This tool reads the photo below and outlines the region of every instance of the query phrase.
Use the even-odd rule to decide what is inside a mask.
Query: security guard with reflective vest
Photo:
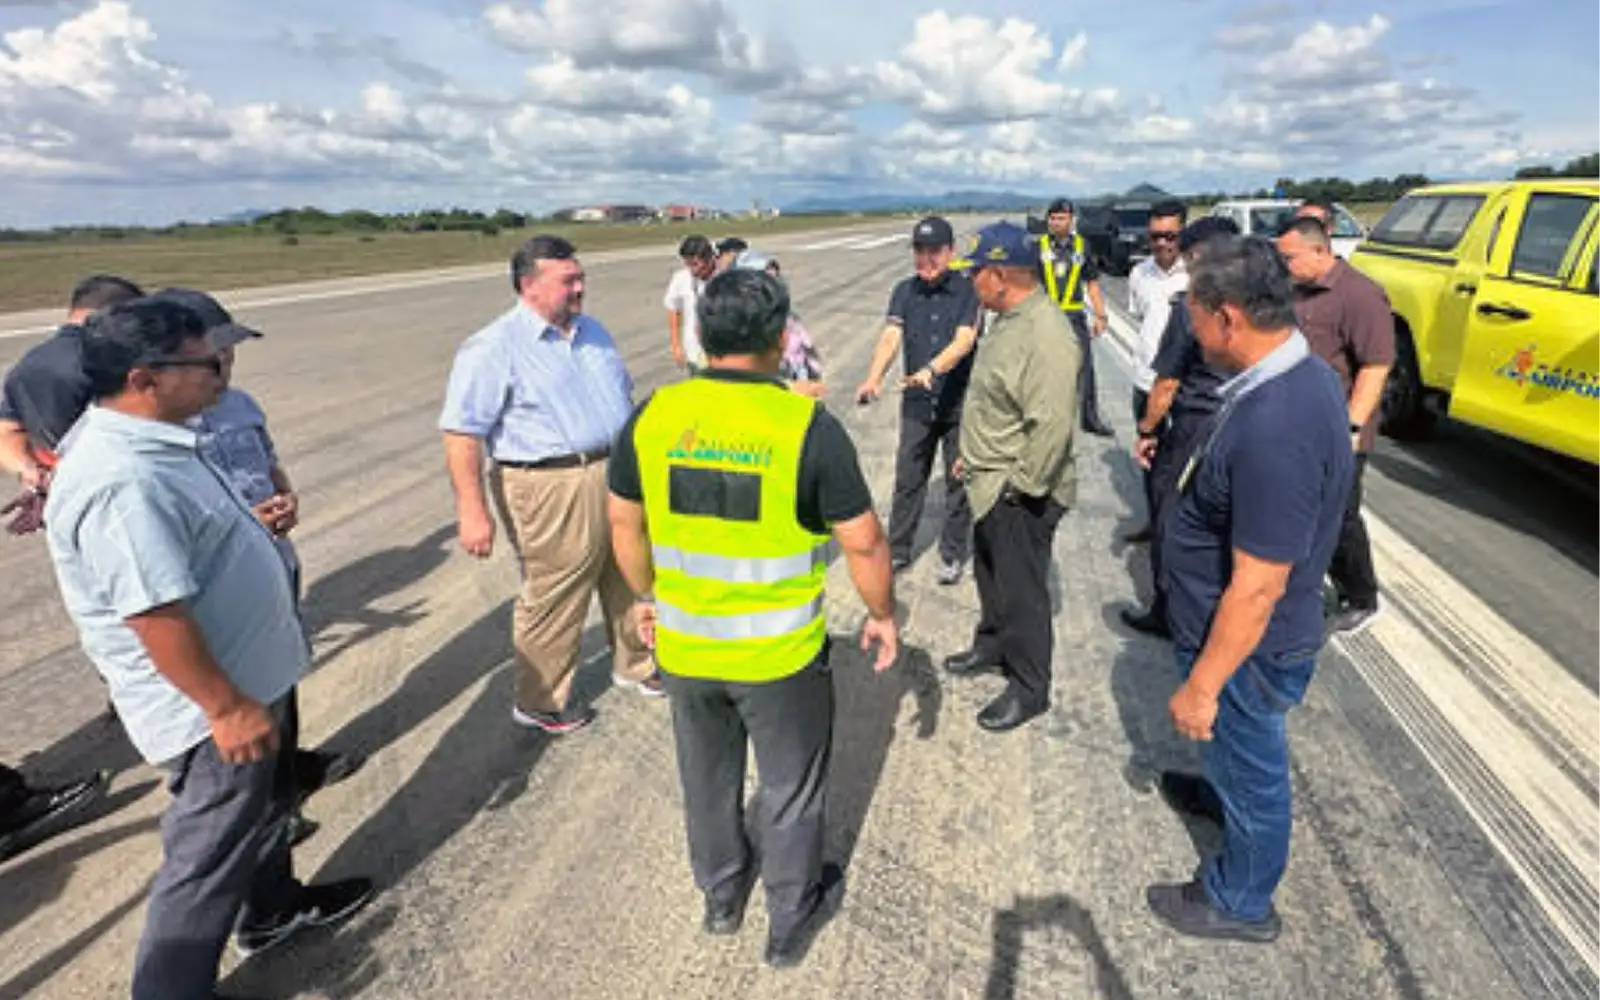
[[[1050,204],[1046,217],[1047,232],[1039,236],[1039,255],[1041,279],[1046,293],[1067,315],[1078,339],[1082,357],[1078,387],[1082,428],[1088,433],[1108,437],[1113,433],[1098,414],[1091,336],[1101,336],[1107,328],[1107,314],[1096,266],[1087,251],[1083,237],[1075,231],[1075,205],[1069,199],[1059,198]],[[1085,296],[1095,312],[1092,330],[1085,314]]]
[[[709,367],[683,382],[662,387],[634,412],[611,452],[609,474],[612,542],[619,567],[643,603],[640,625],[655,653],[671,703],[692,870],[705,899],[703,929],[712,935],[737,933],[756,874],[757,857],[745,835],[743,791],[748,741],[753,745],[759,773],[755,825],[770,922],[765,961],[776,968],[797,965],[843,896],[843,871],[823,862],[824,808],[834,711],[823,596],[832,536],[869,611],[860,639],[863,650],[877,643],[876,669],[891,667],[898,652],[889,550],[852,443],[840,423],[816,401],[788,390],[778,376],[790,299],[780,282],[763,272],[734,268],[709,282],[700,301],[701,336]]]

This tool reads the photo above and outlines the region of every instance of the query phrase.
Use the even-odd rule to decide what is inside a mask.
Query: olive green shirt
[[[995,506],[1006,484],[1032,497],[1048,496],[1069,509],[1077,499],[1073,446],[1078,417],[1077,378],[1083,358],[1068,317],[1038,289],[1010,311],[993,315],[978,345],[961,421],[960,452],[967,469],[967,485],[974,518],[982,518]]]

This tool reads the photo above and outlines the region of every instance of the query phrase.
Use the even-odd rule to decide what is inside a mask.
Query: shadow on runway
[[[913,720],[915,739],[928,740],[936,734],[943,706],[943,692],[929,654],[920,647],[903,646],[898,663],[882,674],[874,673],[872,655],[860,649],[858,636],[833,636],[830,657],[834,686],[836,711],[829,779],[826,856],[848,868],[868,816],[892,745],[897,735],[897,721],[908,696],[917,710]]]
[[[1113,959],[1091,913],[1070,895],[1062,894],[1044,897],[1018,897],[1011,907],[994,913],[991,963],[983,1000],[1014,1000],[1018,997],[1019,975],[1029,933],[1064,931],[1087,953],[1094,966],[1094,995],[1109,1000],[1133,1000],[1134,994],[1125,976]]]
[[[301,603],[306,633],[316,649],[313,671],[340,654],[390,630],[408,627],[425,618],[422,599],[393,610],[380,610],[373,606],[380,600],[423,579],[447,561],[456,532],[454,524],[446,524],[411,546],[399,546],[379,551],[319,577],[309,587]]]

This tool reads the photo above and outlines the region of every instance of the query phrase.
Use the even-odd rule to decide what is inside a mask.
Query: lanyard
[[[1276,348],[1266,357],[1219,387],[1218,394],[1224,401],[1202,445],[1192,454],[1180,475],[1177,486],[1180,495],[1187,493],[1192,484],[1194,475],[1207,456],[1217,435],[1240,400],[1267,383],[1285,374],[1307,359],[1310,353],[1306,338],[1297,329],[1290,338]]]

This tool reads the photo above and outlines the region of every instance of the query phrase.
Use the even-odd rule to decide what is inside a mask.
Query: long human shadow
[[[1091,913],[1071,895],[1061,894],[1043,897],[1018,897],[1010,908],[998,911],[994,914],[991,964],[983,1000],[1015,1000],[1018,994],[1018,972],[1030,932],[1055,929],[1064,930],[1087,952],[1094,966],[1096,995],[1107,1000],[1133,1000],[1134,995],[1125,975],[1113,959]]]
[[[94,771],[103,771],[114,777],[144,763],[119,720],[108,712],[98,715],[44,749],[29,754],[18,763],[18,768],[33,782],[46,785],[76,780]],[[97,691],[94,695],[103,697],[103,692]]]
[[[447,560],[456,529],[446,524],[412,545],[388,548],[356,560],[312,581],[300,604],[308,638],[315,644],[336,628],[351,630],[317,649],[314,668],[384,632],[410,626],[425,617],[422,599],[393,610],[379,610],[373,606],[381,599],[415,583],[433,572]]]
[[[26,967],[0,985],[0,1000],[20,1000],[33,996],[76,957],[136,909],[144,899],[151,883],[147,882],[144,887],[119,903],[92,924],[55,948],[37,957]]]
[[[310,881],[324,882],[355,876],[371,877],[382,890],[397,885],[452,839],[482,811],[502,809],[526,792],[529,775],[549,745],[550,737],[517,728],[510,720],[510,648],[505,607],[486,615],[413,670],[405,685],[374,711],[383,742],[392,741],[493,669],[497,675],[442,737],[408,781],[338,847]],[[394,919],[392,910],[380,910],[377,917],[365,917],[350,932],[314,936],[277,956],[271,953],[239,969],[229,985],[252,995],[286,999],[306,990],[321,991],[333,998],[355,997],[382,971],[373,943]],[[608,666],[580,670],[572,697],[586,705],[609,685]],[[586,632],[579,648],[605,647],[604,629],[597,625]]]
[[[908,696],[916,703],[915,738],[931,740],[937,731],[944,696],[928,652],[916,646],[903,647],[897,664],[880,675],[873,670],[874,651],[861,651],[858,636],[833,636],[830,653],[835,699],[834,734],[828,786],[827,856],[848,868],[882,777],[889,751],[897,735],[896,724]]]

